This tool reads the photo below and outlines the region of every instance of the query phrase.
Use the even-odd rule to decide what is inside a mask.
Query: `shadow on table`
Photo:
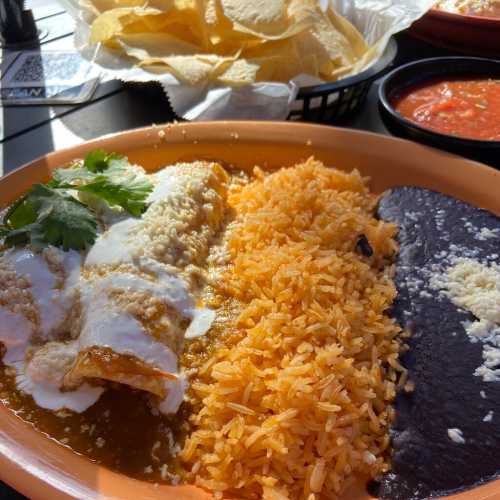
[[[21,150],[17,141],[12,141],[8,140],[1,145],[2,149],[3,163],[3,174],[6,174],[18,167],[45,153],[54,149],[54,146],[50,127],[42,127],[43,132],[37,135],[36,145],[29,142],[24,143]],[[47,121],[50,117],[48,108],[33,107],[35,113],[41,118]],[[10,120],[13,113],[8,111],[13,108],[2,107],[4,126]]]
[[[27,498],[11,488],[4,483],[0,481],[0,500],[27,500]]]
[[[176,117],[172,110],[163,90],[160,85],[150,84],[142,85],[126,84],[120,92],[85,106],[72,113],[65,115],[60,118],[65,127],[84,141],[93,139],[103,135],[155,124],[159,124],[173,121]]]
[[[24,162],[23,159],[32,159],[35,155],[30,151],[32,147],[37,151],[49,151],[53,150],[53,143],[51,131],[49,127],[44,128],[44,133],[38,135],[36,145],[27,143],[21,148],[17,145],[17,141],[9,141],[21,133],[25,133],[30,128],[25,128],[25,124],[28,119],[30,123],[42,123],[50,120],[50,107],[46,106],[23,106],[22,112],[20,112],[20,106],[2,106],[0,110],[2,114],[2,120],[0,123],[3,128],[2,138],[9,138],[2,143],[3,174],[6,174]],[[40,43],[30,46],[29,51],[41,52]],[[36,75],[41,84],[44,81],[43,68],[41,68],[41,72]],[[0,80],[0,89],[2,84]],[[20,125],[19,121],[23,121]]]

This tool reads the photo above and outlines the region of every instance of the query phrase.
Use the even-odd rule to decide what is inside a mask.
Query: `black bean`
[[[367,257],[371,257],[373,254],[373,250],[367,238],[364,234],[363,234],[359,236],[355,247],[358,252]]]

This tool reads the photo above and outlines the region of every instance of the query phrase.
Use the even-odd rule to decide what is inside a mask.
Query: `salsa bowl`
[[[500,141],[471,139],[439,132],[423,126],[403,116],[395,109],[393,101],[395,96],[406,89],[421,85],[433,79],[446,79],[460,76],[488,78],[496,79],[500,78],[500,61],[491,59],[468,57],[441,57],[421,60],[404,65],[394,70],[385,77],[379,88],[379,107],[383,121],[391,132],[398,136],[418,141],[499,167],[498,156],[500,149]]]

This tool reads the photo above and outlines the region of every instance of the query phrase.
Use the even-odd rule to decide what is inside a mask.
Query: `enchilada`
[[[183,400],[186,383],[178,367],[178,357],[183,348],[184,337],[203,335],[210,327],[216,313],[198,303],[197,297],[204,285],[203,264],[207,258],[211,242],[223,221],[228,177],[222,166],[214,163],[198,162],[172,166],[148,177],[143,171],[137,174],[147,177],[152,186],[147,199],[148,207],[140,217],[130,217],[122,209],[97,206],[102,231],[87,253],[67,252],[51,247],[39,253],[32,249],[8,250],[0,260],[5,285],[4,303],[0,302],[0,314],[5,321],[0,328],[0,339],[8,349],[3,361],[16,371],[19,388],[32,395],[39,406],[54,409],[66,408],[81,412],[97,401],[105,387],[104,381],[120,383],[153,394],[161,412],[175,413]]]

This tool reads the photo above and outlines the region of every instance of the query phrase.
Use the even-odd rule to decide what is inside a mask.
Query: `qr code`
[[[20,87],[40,85],[67,85],[80,83],[86,79],[90,70],[90,66],[88,62],[81,58],[79,54],[75,52],[28,52],[20,55],[9,69],[6,74],[3,80],[3,84],[11,87]]]
[[[52,79],[65,79],[74,77],[79,70],[81,63],[81,59],[65,55],[60,56],[55,54],[47,54],[42,57],[40,53],[26,57],[22,66],[14,75],[12,79],[13,82],[41,82],[46,80],[48,75]]]

